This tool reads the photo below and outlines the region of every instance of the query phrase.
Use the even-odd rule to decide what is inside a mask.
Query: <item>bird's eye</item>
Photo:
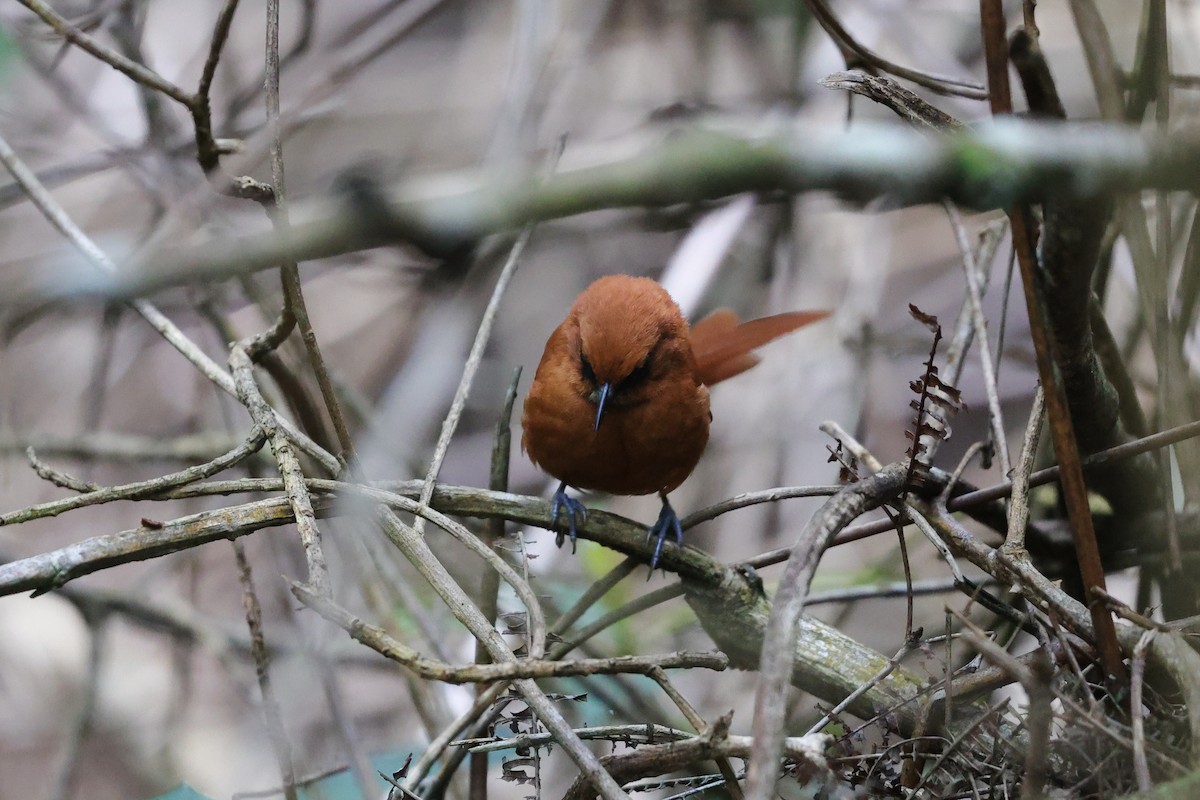
[[[587,357],[581,352],[580,356],[581,372],[582,376],[586,382],[593,385],[597,385],[597,379],[594,371]]]
[[[651,370],[651,363],[653,352],[651,352],[621,383],[623,387],[628,388],[644,381],[649,377]]]

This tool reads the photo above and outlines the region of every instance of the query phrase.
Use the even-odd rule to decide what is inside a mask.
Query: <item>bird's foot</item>
[[[572,553],[575,554],[577,538],[577,525],[586,522],[587,510],[582,502],[569,496],[566,491],[567,485],[563,481],[553,496],[551,515],[551,527],[557,525],[560,511],[565,510],[567,518],[567,531],[556,531],[556,546],[561,547],[564,542],[564,536],[568,534],[572,545]]]
[[[676,545],[682,545],[683,536],[681,522],[664,494],[661,497],[663,505],[657,520],[648,532],[647,542],[656,538],[655,547],[650,564],[651,572],[655,569],[660,556],[663,544],[668,535],[673,535]]]

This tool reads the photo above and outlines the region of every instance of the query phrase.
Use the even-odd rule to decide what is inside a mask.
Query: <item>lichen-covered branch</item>
[[[748,192],[800,192],[826,190],[863,202],[885,194],[900,205],[942,201],[946,196],[964,206],[981,209],[1007,207],[1019,201],[1040,201],[1048,193],[1083,197],[1148,188],[1189,190],[1200,177],[1200,136],[1145,134],[1116,124],[1079,124],[1000,120],[969,130],[936,138],[903,126],[862,124],[850,130],[781,123],[768,133],[694,128],[628,158],[583,154],[595,167],[563,167],[551,177],[536,169],[489,171],[455,181],[470,188],[446,192],[447,180],[374,187],[368,198],[337,197],[294,207],[290,231],[220,239],[150,253],[123,272],[84,282],[75,275],[47,276],[48,265],[39,265],[38,280],[20,281],[0,301],[12,306],[77,296],[132,297],[177,285],[211,282],[278,266],[280,262],[326,257],[398,242],[412,243],[436,254],[452,253],[492,233],[515,230],[528,223],[618,207],[653,207],[701,202]]]

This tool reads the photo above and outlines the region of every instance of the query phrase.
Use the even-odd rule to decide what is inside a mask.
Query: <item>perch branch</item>
[[[49,591],[77,577],[120,564],[149,559],[219,540],[249,535],[260,528],[292,523],[286,499],[276,498],[175,519],[156,529],[141,528],[89,538],[63,548],[0,565],[0,596],[27,591]],[[472,488],[441,485],[435,492],[431,506],[441,512],[489,518],[500,517],[527,525],[548,526],[550,503],[543,499]],[[646,561],[653,549],[645,544],[643,525],[596,509],[580,529],[581,536]],[[1154,434],[1085,458],[1084,465],[1092,466],[1142,453],[1200,435],[1200,421]],[[280,479],[243,479],[195,484],[174,490],[154,499],[168,499],[238,493],[283,491]],[[670,548],[662,555],[669,570],[695,579],[699,584],[718,585],[726,578],[695,547]],[[349,506],[334,503],[336,492],[352,493],[360,487],[324,479],[308,479],[307,484],[315,493],[314,508],[322,517],[349,513]],[[951,498],[945,508],[953,512],[1008,496],[1013,484],[1006,481]],[[849,526],[836,538],[834,544],[852,541],[895,529],[890,520],[884,520]],[[787,559],[787,549],[766,552],[741,563],[758,569]],[[420,481],[380,484],[411,499],[419,495]],[[1035,472],[1028,483],[1032,488],[1058,480],[1057,466]],[[933,483],[930,488],[933,495],[945,484]]]

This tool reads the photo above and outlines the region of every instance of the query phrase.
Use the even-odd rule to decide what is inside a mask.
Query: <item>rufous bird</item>
[[[567,487],[626,495],[660,494],[662,509],[648,536],[657,538],[650,568],[655,567],[668,534],[682,545],[682,525],[666,497],[693,472],[708,441],[711,418],[708,386],[742,373],[759,362],[752,350],[786,333],[827,316],[825,311],[789,312],[742,323],[729,309],[720,309],[691,327],[670,295],[653,279],[612,274],[594,282],[578,296],[566,317],[549,338],[524,405],[522,446],[533,462],[561,482],[552,499],[551,526],[557,525],[559,514],[565,510],[569,535],[574,548],[578,520],[586,520],[585,505],[567,494]]]

